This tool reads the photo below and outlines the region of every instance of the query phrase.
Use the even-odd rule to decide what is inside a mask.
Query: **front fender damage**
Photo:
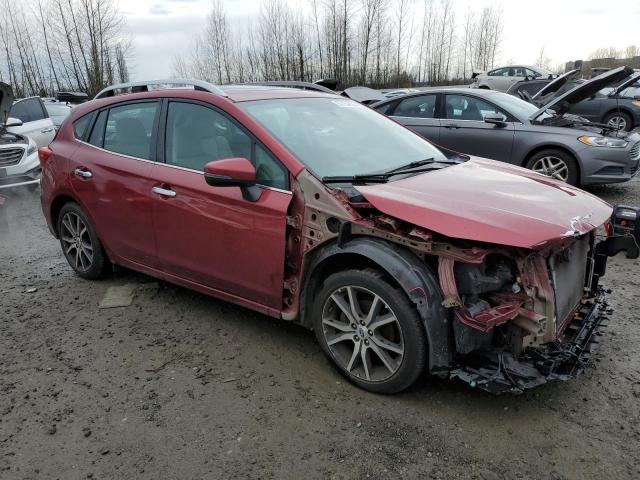
[[[581,372],[589,363],[589,358],[612,311],[598,282],[606,267],[606,258],[623,250],[633,257],[638,249],[627,240],[606,239],[596,243],[596,231],[579,232],[530,248],[453,239],[381,212],[354,189],[329,189],[304,171],[297,177],[288,220],[287,262],[283,294],[282,317],[310,327],[312,323],[306,317],[317,277],[321,278],[325,269],[348,267],[360,257],[390,275],[407,294],[422,318],[429,343],[429,372],[442,377],[455,378],[492,393],[518,393],[551,380],[565,380]]]

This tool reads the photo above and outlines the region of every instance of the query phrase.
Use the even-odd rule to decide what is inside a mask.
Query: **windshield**
[[[496,93],[493,99],[497,104],[519,119],[528,119],[533,114],[540,108],[532,104],[519,98],[508,94]],[[553,112],[547,110],[538,117],[537,120],[542,120],[551,116]]]
[[[312,98],[265,100],[238,104],[244,110],[263,126],[318,177],[361,175],[384,171],[429,158],[442,162],[447,158],[430,143],[391,120],[365,106],[351,100],[337,98]]]

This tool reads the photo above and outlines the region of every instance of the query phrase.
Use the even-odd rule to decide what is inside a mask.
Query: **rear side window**
[[[427,95],[423,96],[411,97],[403,100],[399,103],[392,116],[396,116],[431,119],[435,117],[436,95]]]
[[[20,120],[24,123],[40,120],[47,118],[47,114],[45,112],[39,99],[37,98],[31,98],[16,102],[12,107],[9,116]]]
[[[129,104],[109,109],[104,134],[103,148],[110,151],[142,159],[151,160],[151,146],[153,127],[157,109],[157,102],[149,103]]]
[[[82,117],[74,122],[73,126],[75,138],[80,139],[84,139],[92,117],[92,114],[87,114]]]

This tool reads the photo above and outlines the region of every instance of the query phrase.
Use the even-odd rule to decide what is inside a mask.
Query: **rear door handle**
[[[84,178],[90,178],[92,177],[92,173],[90,171],[81,169],[82,168],[78,168],[74,170],[74,174],[79,177]]]
[[[174,197],[176,196],[176,192],[172,190],[163,188],[161,187],[152,187],[152,192],[162,196],[170,197]]]

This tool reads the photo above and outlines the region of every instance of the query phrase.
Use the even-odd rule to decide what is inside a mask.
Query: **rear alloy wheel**
[[[630,131],[632,127],[632,121],[629,115],[624,112],[610,112],[604,119],[604,123],[605,123],[615,129],[623,131]]]
[[[68,203],[61,210],[58,220],[58,232],[63,253],[72,269],[81,277],[87,279],[98,279],[108,271],[110,264],[94,230],[88,219],[80,207],[74,203]]]
[[[424,329],[413,306],[402,291],[389,284],[378,272],[371,270],[338,272],[326,279],[316,300],[314,311],[314,326],[318,340],[325,352],[345,376],[358,385],[368,390],[380,393],[392,393],[400,391],[412,385],[424,369],[426,357],[426,341]]]
[[[560,181],[568,183],[572,185],[577,185],[578,181],[578,170],[574,159],[569,155],[564,152],[557,150],[544,150],[537,153],[527,162],[526,167],[536,172],[550,177]]]

